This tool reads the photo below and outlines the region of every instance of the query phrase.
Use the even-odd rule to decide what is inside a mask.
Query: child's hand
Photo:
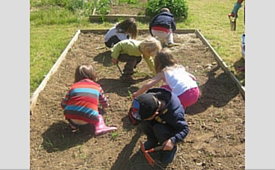
[[[137,93],[135,91],[132,95],[133,100],[135,97],[137,97]]]
[[[112,62],[115,66],[118,62],[118,60],[114,58],[112,58]]]
[[[171,139],[166,140],[163,144],[164,148],[163,146],[163,150],[172,150],[174,146],[174,144]]]

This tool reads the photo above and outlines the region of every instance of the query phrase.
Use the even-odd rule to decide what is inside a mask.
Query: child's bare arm
[[[148,82],[141,87],[138,91],[134,92],[132,96],[134,97],[132,98],[134,98],[143,93],[147,91],[147,90],[155,85],[163,79],[164,75],[164,73],[162,72],[160,72],[155,76]]]

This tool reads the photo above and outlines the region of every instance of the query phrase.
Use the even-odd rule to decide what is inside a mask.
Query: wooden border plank
[[[61,55],[55,63],[42,82],[39,86],[35,91],[33,94],[31,99],[30,100],[30,114],[33,114],[33,109],[36,104],[37,100],[38,97],[40,92],[44,89],[47,83],[51,76],[55,73],[59,66],[65,58],[69,50],[74,43],[78,38],[78,36],[80,32],[80,30],[78,30],[75,34],[73,38],[71,40],[68,45],[62,53]]]
[[[222,59],[216,52],[214,49],[204,37],[198,29],[196,32],[196,34],[203,42],[203,43],[209,47],[214,55],[215,59],[222,68],[231,78],[237,85],[237,87],[238,87],[241,94],[244,99],[245,99],[245,89],[240,82],[230,70],[226,64]]]

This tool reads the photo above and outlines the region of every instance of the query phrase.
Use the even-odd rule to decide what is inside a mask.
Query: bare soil
[[[105,33],[80,33],[79,37],[67,54],[66,58],[48,82],[45,88],[40,94],[30,119],[30,168],[34,170],[69,170],[73,169],[88,170],[140,170],[163,169],[157,166],[151,167],[146,160],[143,154],[139,153],[139,141],[146,141],[146,136],[140,132],[139,128],[130,124],[128,120],[127,113],[132,101],[130,94],[135,91],[152,77],[146,64],[143,60],[138,66],[136,72],[133,76],[137,81],[132,84],[125,83],[119,79],[120,75],[118,68],[111,63],[110,50],[103,48],[98,48],[104,46],[103,39]],[[190,128],[190,132],[183,143],[179,144],[177,156],[171,164],[165,169],[172,170],[222,170],[245,169],[245,103],[237,87],[230,77],[218,66],[210,49],[194,34],[175,34],[175,41],[182,45],[170,48],[180,63],[184,65],[199,81],[201,93],[198,103],[186,109],[186,118]],[[64,117],[60,104],[61,100],[74,80],[74,71],[77,66],[84,63],[89,63],[93,65],[98,77],[98,82],[104,89],[111,106],[105,110],[104,118],[107,125],[114,125],[119,129],[115,132],[96,137],[93,134],[93,127],[88,126],[72,134],[68,124]],[[138,39],[143,39],[149,36],[148,32],[140,33]],[[159,156],[159,151],[149,154],[156,160]],[[123,69],[124,63],[120,63],[120,68]]]

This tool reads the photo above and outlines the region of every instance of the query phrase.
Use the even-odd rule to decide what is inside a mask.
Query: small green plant
[[[113,137],[110,139],[114,140],[118,137],[119,133],[117,132],[118,131],[114,132],[110,135]]]
[[[146,6],[145,15],[148,16],[152,17],[160,13],[160,10],[163,8],[169,8],[170,12],[174,15],[175,18],[179,18],[182,17],[187,18],[188,16],[188,9],[187,2],[184,0],[148,0],[148,3],[147,1]]]
[[[203,124],[203,122],[201,118],[200,117],[199,122],[200,126],[204,125]]]
[[[98,13],[102,16],[107,14],[110,13],[110,1],[108,0],[100,0],[98,4],[96,6]]]
[[[208,161],[212,161],[213,160],[213,156],[212,153],[209,153],[207,158],[206,158]]]
[[[86,158],[86,156],[83,152],[83,150],[82,145],[79,145],[78,148],[78,152],[79,150],[78,155],[80,158]]]
[[[130,90],[128,90],[128,93],[131,99],[132,99],[132,94]]]
[[[47,142],[44,143],[48,144],[50,147],[54,147],[54,146],[50,139],[47,139]]]

